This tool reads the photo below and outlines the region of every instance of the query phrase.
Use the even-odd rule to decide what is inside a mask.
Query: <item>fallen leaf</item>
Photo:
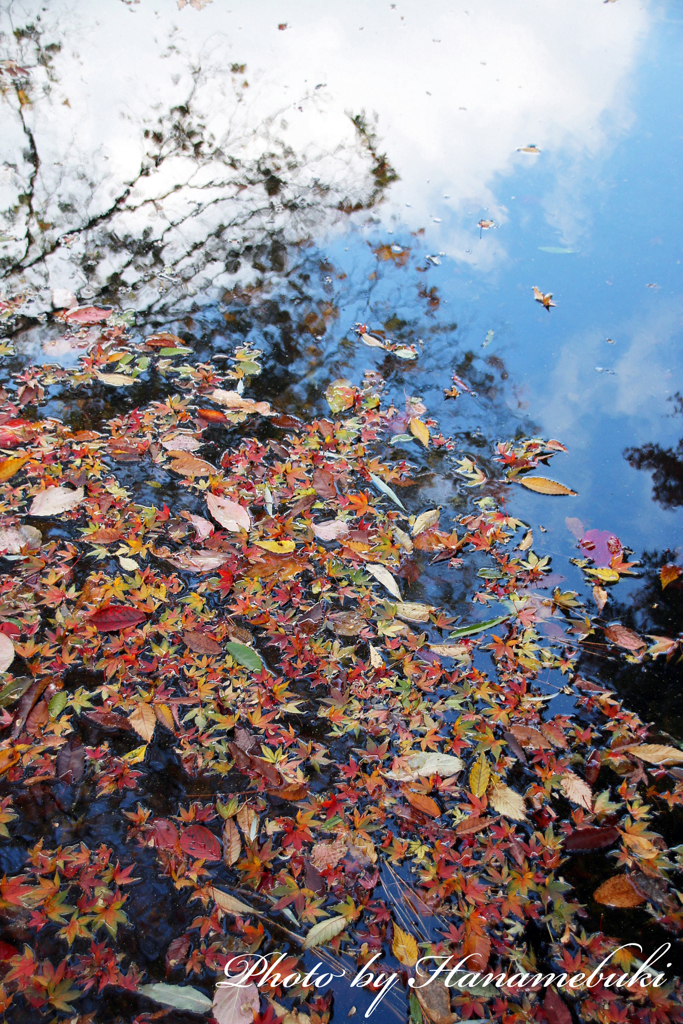
[[[247,904],[227,893],[214,887],[207,889],[209,895],[220,908],[226,912],[236,916],[254,915],[256,916],[265,917],[265,915],[255,910]]]
[[[474,764],[470,772],[469,780],[470,790],[474,796],[479,798],[483,797],[487,790],[490,777],[490,768],[486,758],[482,750],[479,758]]]
[[[441,657],[449,657],[457,659],[469,658],[470,656],[468,649],[464,644],[429,644],[429,650]]]
[[[40,547],[42,540],[42,536],[39,530],[31,526],[22,526],[0,529],[0,551],[9,554],[19,554],[24,547],[32,549]]]
[[[319,467],[314,470],[312,480],[312,485],[317,495],[325,499],[334,499],[337,495],[337,491],[333,474],[328,470]]]
[[[11,638],[4,633],[0,632],[0,673],[6,672],[14,661],[15,653],[15,649]]]
[[[346,853],[346,846],[343,837],[331,842],[317,842],[313,847],[311,851],[311,863],[319,870],[325,871],[329,868],[334,868],[344,857]]]
[[[246,985],[232,985],[227,981],[221,981],[217,983],[212,1008],[212,1016],[218,1024],[253,1024],[254,1017],[258,1015],[260,1002],[258,989],[253,982]]]
[[[185,829],[180,836],[180,847],[188,856],[209,861],[220,861],[222,857],[221,845],[216,836],[205,826],[198,824],[194,824]]]
[[[514,820],[522,821],[526,819],[526,809],[523,797],[505,784],[498,784],[492,788],[489,798],[489,801],[494,810],[501,814]]]
[[[552,297],[552,293],[543,293],[535,286],[533,286],[533,291],[535,300],[543,304],[546,309],[556,305],[555,303],[551,301]],[[535,149],[529,148],[528,147],[521,151],[528,152],[535,152]]]
[[[455,830],[458,835],[463,835],[476,833],[484,829],[499,819],[493,817],[483,818],[478,816],[468,818],[458,823]]]
[[[645,902],[645,897],[638,892],[627,875],[622,874],[610,878],[596,889],[593,895],[595,901],[604,905],[619,908],[629,908],[636,907]]]
[[[182,635],[183,641],[189,649],[195,653],[202,655],[218,655],[223,653],[222,647],[216,641],[199,631],[184,630]]]
[[[257,652],[252,648],[244,644],[234,641],[232,641],[226,644],[226,649],[233,659],[246,668],[255,673],[260,673],[265,669],[261,658]]]
[[[497,617],[467,626],[458,627],[449,634],[450,638],[456,639],[473,635],[494,627],[509,619],[509,615],[503,615]]]
[[[147,619],[146,614],[136,609],[121,605],[110,605],[96,611],[90,616],[88,621],[100,632],[109,632],[122,630],[141,623]]]
[[[29,514],[33,516],[46,517],[62,514],[75,508],[84,500],[85,494],[84,486],[73,489],[58,486],[47,488],[39,492],[35,496],[29,509]]]
[[[373,576],[395,597],[400,601],[401,599],[401,594],[395,579],[385,567],[376,563],[366,563],[364,568]]]
[[[338,379],[331,383],[325,391],[325,397],[333,413],[344,411],[352,407],[354,403],[355,391],[351,382],[345,379]]]
[[[604,628],[605,636],[613,643],[621,647],[634,652],[643,649],[648,645],[633,631],[619,624],[612,626]]]
[[[417,943],[414,937],[401,929],[399,925],[394,924],[394,936],[392,944],[392,953],[401,964],[407,967],[413,967],[416,963],[419,956],[419,952]]]
[[[275,554],[286,554],[295,550],[296,545],[294,540],[287,539],[282,541],[269,540],[261,541],[254,541],[255,545],[265,550]]]
[[[413,990],[423,1014],[431,1024],[453,1024],[460,1019],[459,1015],[451,1012],[450,1007],[450,998],[451,990],[440,977],[433,978],[431,973],[426,972],[418,967],[417,973]]]
[[[343,916],[337,916],[319,922],[313,926],[307,934],[302,949],[307,950],[320,945],[324,945],[343,931],[346,927],[348,923],[347,918]]]
[[[432,606],[414,602],[401,602],[397,605],[396,616],[403,621],[414,623],[425,623],[429,621],[430,614],[436,609]]]
[[[223,858],[226,865],[230,867],[234,865],[239,858],[241,851],[241,839],[236,825],[233,818],[226,820],[223,832]]]
[[[187,451],[176,450],[172,450],[168,452],[172,458],[170,464],[171,470],[182,476],[193,479],[196,477],[209,476],[216,473],[216,467],[204,460],[198,458]]]
[[[416,517],[415,521],[411,529],[412,536],[415,537],[438,523],[440,516],[440,509],[433,509],[422,513]]]
[[[543,477],[523,477],[516,480],[523,486],[537,493],[548,495],[577,496],[576,492],[557,482]]]
[[[483,972],[488,964],[491,950],[491,942],[488,936],[473,928],[466,927],[466,931],[463,952],[465,957],[471,957],[467,962],[469,970]]]
[[[15,456],[0,460],[0,482],[5,482],[12,478],[31,457],[30,455],[24,455],[20,456]]]
[[[111,387],[129,386],[136,383],[136,378],[124,374],[116,373],[103,373],[97,372],[95,375],[97,379]]]
[[[154,710],[150,704],[142,702],[133,711],[128,718],[129,723],[141,738],[147,743],[151,742],[155,731],[156,721],[156,716]]]
[[[227,498],[209,493],[206,497],[208,511],[217,522],[226,529],[232,532],[237,532],[242,529],[248,532],[253,525],[248,510],[238,503]]]
[[[663,566],[660,570],[660,579],[663,590],[672,582],[678,578],[683,574],[683,567],[670,563]]]
[[[527,746],[541,750],[546,750],[551,749],[551,743],[543,736],[541,732],[531,727],[512,725],[509,731],[523,746]]]
[[[425,448],[429,448],[430,433],[428,428],[418,417],[411,417],[409,423],[411,433],[422,443]]]
[[[407,770],[402,768],[382,773],[388,778],[400,781],[414,781],[422,777],[428,777],[432,775],[438,775],[443,779],[449,778],[461,771],[463,767],[463,763],[459,757],[438,752],[417,752],[406,757]]]
[[[670,746],[658,744],[641,744],[639,745],[632,745],[619,748],[619,752],[627,752],[649,763],[657,765],[669,762],[679,763],[683,762],[683,750]]]
[[[161,982],[156,982],[151,984],[139,985],[136,991],[160,1004],[171,1008],[188,1011],[205,1016],[212,1008],[212,1001],[200,991],[190,986],[172,985]]]
[[[441,816],[441,811],[437,803],[432,798],[420,793],[415,793],[404,788],[403,794],[412,807],[424,814],[430,817],[437,818]]]
[[[583,779],[571,772],[567,772],[562,776],[561,783],[561,788],[566,797],[572,802],[590,811],[592,810],[592,793],[591,789]]]
[[[326,620],[326,625],[336,633],[343,636],[357,636],[368,624],[364,617],[354,610],[343,612],[331,613]]]
[[[248,414],[256,413],[266,416],[272,415],[270,405],[266,402],[259,402],[244,398],[235,391],[231,391],[220,389],[215,389],[210,396],[213,401],[233,411],[244,412]]]
[[[167,554],[163,556],[166,560],[179,569],[196,572],[207,572],[221,567],[229,557],[225,554],[200,550],[184,549],[174,554]]]
[[[544,1012],[549,1024],[572,1024],[572,1016],[567,1006],[553,988],[548,988],[543,1004]]]
[[[343,520],[335,519],[320,523],[312,523],[312,529],[317,539],[326,542],[337,540],[341,537],[347,536],[349,532],[348,526]]]

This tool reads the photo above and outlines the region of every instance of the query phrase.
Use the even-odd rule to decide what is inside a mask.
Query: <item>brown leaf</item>
[[[404,789],[403,794],[412,807],[427,816],[437,818],[441,816],[441,811],[438,805],[432,798],[420,793],[415,793],[408,789]]]
[[[192,478],[204,476],[208,476],[217,472],[216,467],[204,460],[200,459],[188,452],[177,450],[173,450],[168,453],[172,456],[170,467],[173,471],[186,478]]]
[[[122,530],[118,528],[100,528],[95,531],[84,536],[84,540],[88,543],[107,544],[115,542],[121,539],[123,535]]]
[[[170,974],[173,968],[179,964],[185,961],[189,949],[190,939],[188,935],[183,935],[174,939],[169,945],[165,957],[166,977]]]
[[[657,765],[669,762],[679,763],[683,761],[683,750],[671,746],[659,744],[641,744],[637,745],[632,745],[620,748],[620,751],[627,752],[640,759],[649,763]]]
[[[195,653],[202,655],[218,655],[224,652],[217,642],[202,632],[198,631],[185,630],[182,635],[183,641],[188,648]]]
[[[475,928],[466,927],[466,931],[464,945],[464,955],[473,957],[468,962],[468,970],[483,972],[488,964],[491,950],[491,942],[488,936],[479,932]]]
[[[305,886],[319,896],[326,891],[326,885],[324,877],[313,864],[311,860],[305,859]]]
[[[271,408],[268,402],[258,402],[244,398],[235,391],[216,389],[209,396],[214,402],[227,408],[231,411],[240,412],[244,412],[248,414],[257,413],[266,416],[271,415]]]
[[[27,718],[25,729],[31,736],[40,733],[49,720],[48,703],[43,699],[36,703]]]
[[[683,567],[670,563],[663,566],[660,570],[660,578],[662,587],[662,591],[672,582],[678,578],[683,574]]]
[[[56,774],[58,779],[68,785],[80,781],[84,772],[85,753],[80,738],[73,737],[60,749],[56,763]]]
[[[317,842],[313,847],[311,851],[311,862],[316,869],[323,870],[336,867],[339,862],[343,859],[346,853],[346,846],[343,836],[331,842]]]
[[[152,828],[152,832],[151,837],[157,849],[170,850],[179,852],[179,836],[175,824],[167,819],[161,818],[154,821]]]
[[[358,611],[347,611],[334,613],[328,616],[325,624],[337,634],[343,636],[356,636],[367,626],[367,622]]]
[[[334,476],[330,471],[322,468],[316,468],[313,474],[312,481],[312,485],[317,495],[325,499],[331,499],[337,497],[337,491]]]
[[[424,1016],[433,1024],[451,1024],[460,1019],[458,1015],[450,1012],[450,990],[439,976],[433,980],[431,974],[418,968],[414,991]]]
[[[585,781],[570,771],[562,775],[561,784],[562,791],[569,800],[590,811],[592,810],[592,791]]]
[[[510,732],[522,745],[530,747],[534,749],[551,749],[551,743],[536,729],[531,727],[514,725],[510,728]]]
[[[627,875],[615,875],[599,886],[592,896],[597,902],[607,906],[622,908],[636,907],[645,902],[645,897],[638,892]]]
[[[492,824],[498,819],[494,817],[483,818],[478,816],[467,818],[459,823],[456,827],[455,832],[459,835],[464,835],[477,833]]]
[[[154,734],[157,720],[154,710],[150,704],[142,702],[138,704],[128,718],[129,723],[138,735],[147,743],[151,742]]]
[[[631,651],[637,651],[647,646],[645,642],[633,631],[619,624],[604,628],[605,635],[612,643]]]
[[[233,819],[229,818],[225,823],[223,833],[223,858],[226,865],[230,867],[236,863],[239,858],[241,851],[241,840],[238,829]]]

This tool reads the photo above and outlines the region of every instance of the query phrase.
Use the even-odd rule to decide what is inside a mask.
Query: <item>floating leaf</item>
[[[599,886],[593,894],[595,901],[604,905],[619,908],[629,908],[636,907],[645,902],[645,897],[638,892],[627,875],[615,875]]]
[[[672,582],[680,577],[683,573],[683,567],[670,563],[663,566],[660,570],[660,579],[663,590]]]
[[[228,555],[219,552],[185,549],[172,555],[168,554],[164,555],[166,561],[183,570],[204,573],[221,567],[228,558]]]
[[[0,482],[5,482],[12,478],[22,467],[30,459],[31,455],[23,455],[21,456],[15,456],[0,460]]]
[[[66,319],[70,322],[75,322],[83,324],[91,324],[101,322],[110,318],[115,311],[111,308],[102,308],[94,306],[87,306],[71,309],[66,315]]]
[[[345,379],[338,379],[330,384],[325,392],[325,397],[332,412],[337,413],[344,411],[352,407],[354,403],[355,391],[351,382]]]
[[[211,464],[203,460],[196,457],[189,452],[178,450],[173,450],[168,453],[173,457],[170,466],[171,470],[185,477],[194,479],[196,477],[209,476],[216,473],[216,468]]]
[[[348,923],[347,918],[343,916],[338,916],[321,921],[314,925],[307,934],[302,949],[307,950],[317,946],[325,944],[338,935],[345,929]]]
[[[429,644],[429,650],[441,657],[449,657],[459,660],[471,658],[467,647],[463,644]]]
[[[514,820],[522,821],[526,819],[526,809],[523,797],[505,784],[497,784],[492,790],[490,794],[489,801],[494,810],[501,814]]]
[[[470,789],[473,795],[478,798],[483,797],[487,790],[490,777],[490,768],[486,758],[482,750],[479,758],[474,764],[470,772],[469,781]]]
[[[561,783],[562,791],[569,800],[590,811],[592,810],[592,793],[591,789],[583,779],[571,772],[567,772],[562,776]]]
[[[567,1006],[553,988],[548,988],[543,1004],[543,1009],[547,1020],[553,1024],[572,1024],[572,1016]]]
[[[327,542],[336,540],[349,534],[349,527],[343,520],[335,519],[320,523],[312,523],[313,531],[317,539]]]
[[[259,1011],[260,1000],[259,991],[254,982],[246,985],[233,985],[226,981],[217,982],[212,1008],[212,1016],[218,1024],[252,1024]]]
[[[136,378],[124,374],[116,373],[104,373],[96,372],[97,379],[109,386],[114,387],[129,386],[136,383]]]
[[[36,549],[42,542],[42,536],[39,530],[31,526],[23,526],[0,529],[0,552],[11,554],[19,554],[23,548]]]
[[[423,444],[425,448],[429,448],[430,432],[427,426],[418,417],[411,417],[409,424],[411,433]]]
[[[145,621],[147,617],[145,613],[133,608],[121,605],[111,605],[98,610],[89,617],[89,622],[100,632],[111,632],[126,629]]]
[[[195,824],[188,827],[180,835],[180,847],[188,856],[209,861],[220,861],[222,857],[221,845],[219,841],[211,831],[203,825]]]
[[[209,493],[206,497],[207,508],[214,519],[226,529],[232,532],[237,532],[242,529],[248,532],[251,528],[252,524],[248,510],[238,503],[227,498]]]
[[[404,795],[410,805],[420,812],[430,817],[437,818],[441,816],[441,811],[437,803],[432,798],[421,793],[415,793],[409,790],[404,790]]]
[[[73,489],[65,487],[50,487],[38,493],[33,500],[28,513],[33,516],[46,517],[62,514],[75,508],[84,500],[85,494],[84,486]]]
[[[401,597],[400,591],[395,579],[385,567],[376,563],[366,563],[364,568],[373,576],[395,597],[400,601]]]
[[[182,635],[183,641],[189,649],[198,654],[203,655],[218,655],[223,653],[222,647],[216,641],[199,631],[184,630]]]
[[[400,928],[401,927],[394,923],[394,936],[392,944],[392,950],[393,954],[400,963],[407,967],[413,967],[416,963],[419,956],[419,952],[417,943],[414,937]]]
[[[417,752],[406,756],[407,770],[402,768],[383,773],[388,778],[400,781],[414,781],[421,777],[428,777],[432,775],[438,775],[443,779],[449,778],[461,771],[464,763],[457,756],[435,752]]]
[[[415,521],[411,529],[412,536],[415,537],[438,523],[440,515],[440,509],[433,509],[422,513],[416,517]]]
[[[240,916],[253,915],[262,917],[266,916],[242,901],[223,891],[214,887],[207,889],[208,894],[220,908],[226,912],[236,916]]]
[[[0,632],[0,673],[6,672],[14,661],[15,651],[11,638],[4,633]]]
[[[246,668],[255,673],[260,673],[265,669],[261,658],[257,652],[252,648],[244,644],[234,641],[226,643],[226,649],[233,659]]]
[[[270,540],[254,542],[258,547],[275,554],[286,554],[295,550],[296,545],[294,540],[287,539],[280,541]]]
[[[379,477],[375,474],[371,472],[370,475],[372,481],[375,486],[387,496],[399,507],[405,511],[405,506],[390,486],[387,484]]]
[[[271,406],[266,402],[260,402],[244,398],[236,391],[232,391],[220,389],[214,389],[210,396],[212,400],[232,411],[239,412],[243,412],[248,414],[257,413],[264,416],[268,416],[272,415]]]
[[[226,820],[223,832],[223,855],[225,864],[230,867],[234,865],[239,858],[241,851],[241,839],[236,825],[233,819]]]
[[[503,615],[485,621],[467,626],[459,627],[452,631],[448,636],[454,639],[471,636],[496,626],[507,620],[510,617],[507,615]]]
[[[551,749],[551,743],[537,730],[531,727],[512,725],[509,732],[524,746],[529,746],[535,749]]]
[[[605,636],[613,643],[628,650],[635,652],[641,650],[647,646],[640,636],[631,630],[619,624],[604,628]]]
[[[664,764],[668,762],[679,763],[683,763],[683,750],[670,746],[658,744],[639,744],[619,748],[619,752],[627,752],[642,760],[655,765]]]
[[[151,742],[154,734],[156,723],[156,716],[154,710],[150,704],[141,702],[129,716],[128,720],[131,726],[146,743]]]
[[[432,606],[414,602],[402,602],[397,605],[396,612],[396,616],[403,621],[414,623],[425,623],[429,621],[430,614],[436,609]]]
[[[541,477],[525,477],[517,479],[523,486],[537,493],[549,495],[565,495],[578,496],[576,492],[557,482],[547,478]]]
[[[213,1005],[212,1001],[200,991],[190,986],[172,985],[161,982],[156,982],[151,984],[139,985],[136,991],[162,1005],[172,1008],[205,1015],[211,1010]]]

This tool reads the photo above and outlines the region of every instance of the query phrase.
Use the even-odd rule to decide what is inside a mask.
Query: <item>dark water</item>
[[[662,594],[658,568],[683,556],[683,240],[683,10],[679,3],[588,2],[559,13],[554,3],[486,3],[469,12],[445,4],[347,5],[343,11],[321,12],[316,4],[209,4],[203,9],[121,0],[95,6],[82,2],[2,4],[6,64],[2,75],[4,128],[0,260],[4,297],[29,296],[7,328],[14,349],[3,360],[10,370],[50,361],[75,366],[79,353],[60,345],[62,329],[49,318],[54,288],[130,310],[135,332],[171,331],[191,343],[202,360],[248,342],[262,350],[264,370],[252,392],[287,413],[325,414],[324,389],[331,380],[376,371],[386,382],[385,396],[401,410],[408,396],[421,398],[455,451],[421,457],[421,502],[464,513],[473,496],[456,474],[456,459],[468,454],[490,471],[496,442],[517,435],[557,438],[569,451],[554,458],[550,474],[579,493],[559,500],[510,487],[501,492],[507,509],[534,529],[535,553],[549,556],[565,590],[583,588],[576,544],[564,517],[616,534],[638,562],[637,575],[615,588],[608,614],[644,634],[677,635],[683,626],[682,589],[673,584]],[[613,684],[628,706],[677,740],[683,738],[680,666],[660,659],[643,669],[596,654],[583,657],[582,669]],[[101,395],[84,402],[56,392],[47,410],[81,429],[97,426],[127,407],[128,396]],[[473,580],[447,578],[434,567],[410,596],[454,608],[467,619]],[[420,358],[407,362],[358,341],[356,322],[418,349]],[[172,935],[148,918],[132,945],[140,958],[155,962]],[[160,814],[183,790],[170,756],[163,768],[177,790],[147,795]],[[476,393],[445,400],[454,372]],[[118,842],[94,806],[90,826],[109,843]],[[140,502],[156,498],[132,467],[130,481]],[[553,309],[534,302],[533,285],[553,295]],[[416,442],[405,443],[395,454],[416,460]],[[554,710],[570,710],[571,702],[560,695]],[[124,997],[111,1014],[131,1013]]]

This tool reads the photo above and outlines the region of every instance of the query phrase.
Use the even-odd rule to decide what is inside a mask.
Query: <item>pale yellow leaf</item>
[[[140,703],[129,716],[128,721],[133,728],[144,741],[148,743],[152,740],[154,734],[156,723],[156,716],[154,710],[150,704],[146,703]]]
[[[491,790],[489,801],[494,810],[501,814],[514,820],[522,821],[526,819],[526,809],[523,797],[505,784],[498,784]]]
[[[400,591],[395,579],[385,567],[379,564],[373,563],[367,563],[364,568],[372,575],[395,597],[400,601],[401,597]]]

